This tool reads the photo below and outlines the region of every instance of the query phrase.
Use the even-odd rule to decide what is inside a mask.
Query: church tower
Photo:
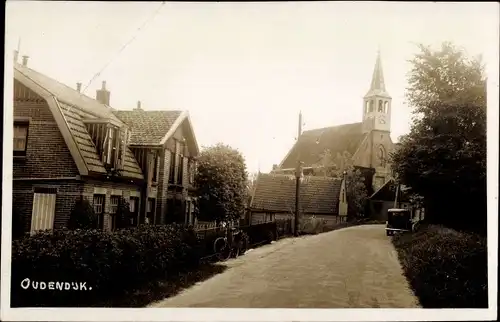
[[[374,130],[390,132],[391,118],[391,103],[392,99],[386,89],[384,79],[380,51],[379,51],[377,55],[376,61],[372,77],[370,89],[363,99],[363,132],[365,133]]]

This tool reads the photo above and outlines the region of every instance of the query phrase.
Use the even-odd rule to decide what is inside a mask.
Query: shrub
[[[393,242],[398,251],[399,257],[407,278],[415,293],[424,308],[483,308],[488,307],[487,286],[487,255],[486,238],[473,234],[460,232],[439,226],[422,226],[420,230],[413,234],[407,234],[394,237]]]
[[[83,197],[77,200],[70,215],[70,218],[68,224],[69,229],[93,229],[97,228],[97,216],[94,211],[93,207],[88,200]]]
[[[13,210],[12,217],[12,239],[18,239],[24,236],[25,234],[25,221],[24,217],[20,215],[17,211]]]
[[[114,232],[109,232],[98,230],[60,230],[52,232],[41,232],[13,243],[12,256],[12,306],[88,306],[102,299],[140,286],[143,282],[176,274],[198,265],[199,254],[197,241],[194,232],[179,226],[143,226],[131,229],[124,229]],[[86,282],[87,291],[71,291],[49,290],[49,282],[60,282],[75,283]],[[24,289],[19,286],[26,277],[32,282],[45,282],[47,290]]]

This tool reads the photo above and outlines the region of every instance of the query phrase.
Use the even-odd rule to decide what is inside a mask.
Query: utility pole
[[[300,180],[302,176],[302,164],[299,156],[297,161],[296,176],[296,195],[295,210],[294,231],[294,236],[298,236],[299,225],[298,220],[299,222],[299,216],[300,200],[299,195],[300,197]],[[298,141],[302,131],[302,114],[303,113],[299,112],[299,116],[298,131],[297,141]]]

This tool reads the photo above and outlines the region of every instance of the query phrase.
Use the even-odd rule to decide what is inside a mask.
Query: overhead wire
[[[96,78],[100,76],[103,71],[132,43],[138,36],[143,28],[150,22],[155,18],[162,8],[165,5],[166,1],[162,1],[160,5],[148,18],[136,31],[133,37],[126,42],[119,50],[116,55],[111,58],[91,79],[83,90],[82,93],[84,93],[95,80]]]

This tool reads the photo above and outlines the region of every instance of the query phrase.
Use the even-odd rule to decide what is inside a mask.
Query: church
[[[365,176],[369,195],[375,192],[391,179],[391,170],[388,162],[390,153],[394,150],[395,146],[390,136],[391,132],[391,121],[392,99],[386,88],[383,72],[380,51],[377,56],[369,90],[363,98],[362,105],[362,122],[309,130],[302,132],[291,149],[280,164],[273,167],[273,173],[294,174],[299,160],[302,164],[304,176],[312,174],[313,168],[317,167],[324,159],[325,154],[335,157],[342,156],[348,156],[352,165],[361,170]]]

